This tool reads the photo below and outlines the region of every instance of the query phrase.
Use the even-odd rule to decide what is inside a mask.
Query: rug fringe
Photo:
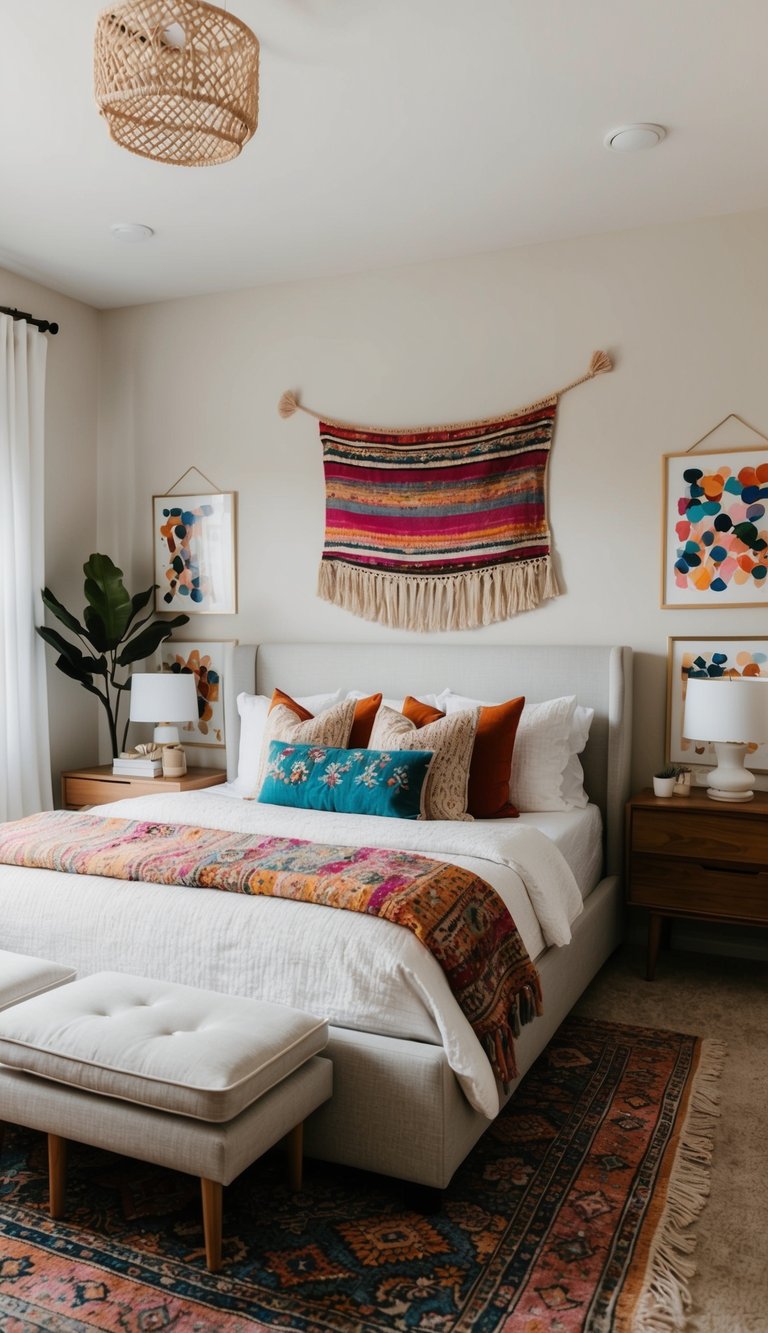
[[[723,1042],[708,1040],[702,1042],[701,1057],[670,1177],[667,1198],[654,1247],[651,1252],[645,1288],[636,1307],[632,1323],[632,1333],[672,1333],[685,1327],[691,1306],[690,1282],[697,1268],[692,1256],[697,1240],[691,1229],[704,1207],[710,1191],[711,1163],[716,1122],[720,1114],[718,1082],[723,1071],[727,1048]]]
[[[317,592],[320,597],[361,617],[390,627],[422,631],[470,629],[508,619],[516,613],[533,609],[542,601],[560,594],[550,555],[516,563],[446,575],[401,574],[349,565],[337,560],[323,560],[320,566]]]

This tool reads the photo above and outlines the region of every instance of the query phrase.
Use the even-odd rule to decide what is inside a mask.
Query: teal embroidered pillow
[[[309,809],[410,819],[418,819],[423,813],[423,793],[433,755],[433,751],[349,750],[318,745],[292,744],[274,740],[270,743],[265,778],[258,796],[259,802]]]

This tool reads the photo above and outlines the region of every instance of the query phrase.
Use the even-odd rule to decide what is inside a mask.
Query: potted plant
[[[130,596],[123,582],[123,573],[107,555],[97,553],[91,555],[84,565],[84,592],[87,604],[83,613],[83,623],[63,606],[47,586],[42,593],[43,602],[49,610],[85,647],[85,652],[56,630],[45,626],[37,627],[37,633],[60,654],[55,664],[59,670],[98,697],[106,711],[113,757],[117,757],[126,740],[129,718],[125,720],[121,746],[118,742],[118,727],[123,696],[131,687],[131,674],[119,675],[122,670],[151,656],[172,631],[188,622],[189,617],[183,614],[164,620],[157,620],[153,609],[143,616],[157,585],[153,584],[143,592]]]
[[[675,778],[674,795],[679,796],[689,796],[691,791],[692,779],[692,771],[688,766],[680,765],[675,768]]]
[[[677,771],[674,765],[667,765],[654,774],[653,779],[653,784],[654,792],[657,797],[671,797],[674,792]]]

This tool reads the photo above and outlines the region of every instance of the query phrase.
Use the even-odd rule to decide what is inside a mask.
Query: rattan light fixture
[[[202,0],[130,0],[113,5],[99,16],[96,30],[94,60],[96,99],[114,141],[133,153],[165,163],[187,166],[211,165],[231,160],[254,134],[258,117],[259,42],[254,34],[240,19]]]

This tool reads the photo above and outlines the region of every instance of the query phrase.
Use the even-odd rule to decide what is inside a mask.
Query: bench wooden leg
[[[222,1227],[223,1187],[221,1183],[201,1177],[203,1221],[207,1268],[212,1272],[216,1272],[220,1268],[222,1253]]]
[[[66,1160],[67,1140],[53,1133],[48,1133],[49,1196],[49,1211],[52,1219],[58,1219],[64,1216],[66,1174]]]
[[[289,1133],[286,1138],[289,1183],[291,1190],[298,1191],[302,1189],[303,1166],[303,1122],[299,1122]]]

